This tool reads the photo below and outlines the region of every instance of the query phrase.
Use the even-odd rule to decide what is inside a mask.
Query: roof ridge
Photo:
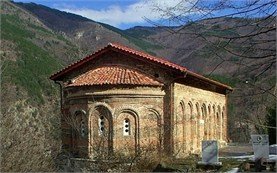
[[[171,60],[164,59],[166,58],[151,55],[145,52],[140,50],[136,50],[126,46],[119,44],[121,43],[117,43],[113,42],[115,43],[109,43],[108,45],[114,48],[120,49],[124,51],[130,52],[137,55],[142,56],[146,58],[150,58],[155,61],[161,63],[170,67],[173,68],[183,71],[184,72],[188,70],[184,67],[170,61]]]
[[[96,51],[82,59],[79,60],[71,64],[54,74],[50,76],[50,79],[55,80],[57,80],[67,73],[82,65],[105,52],[111,50],[111,49],[122,53],[125,53],[133,55],[138,58],[143,58],[151,62],[153,62],[161,65],[170,69],[173,69],[183,73],[188,73],[188,74],[197,78],[201,80],[206,81],[225,88],[231,90],[233,89],[227,85],[221,83],[214,80],[212,80],[201,75],[188,70],[184,67],[174,63],[166,59],[159,57],[151,55],[142,51],[136,50],[122,45],[118,43],[113,43],[109,42],[106,46]]]
[[[56,78],[69,71],[83,64],[92,59],[103,51],[108,50],[109,47],[113,48],[130,53],[134,54],[138,56],[143,57],[151,61],[153,61],[174,69],[184,72],[188,71],[187,70],[186,68],[169,61],[163,58],[155,56],[145,53],[146,52],[136,50],[122,45],[118,43],[113,43],[109,42],[106,46],[92,53],[81,59],[80,59],[65,67],[61,70],[57,72],[50,76],[50,79],[55,80],[55,78]]]

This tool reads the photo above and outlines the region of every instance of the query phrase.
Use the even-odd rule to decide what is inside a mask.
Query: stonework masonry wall
[[[159,152],[163,151],[177,157],[184,157],[191,153],[200,153],[201,141],[207,139],[214,139],[219,140],[221,144],[225,143],[227,138],[226,134],[227,130],[226,95],[217,93],[178,83],[172,82],[177,78],[184,77],[184,74],[144,61],[138,58],[131,58],[126,55],[115,52],[107,52],[99,58],[95,58],[93,62],[84,65],[68,75],[63,80],[65,86],[73,79],[87,71],[98,67],[111,65],[118,66],[122,66],[134,69],[157,81],[161,82],[164,86],[155,86],[113,85],[66,87],[63,88],[64,102],[63,106],[62,127],[63,134],[62,135],[63,145],[79,157],[93,158],[98,156],[105,157],[112,153],[120,153],[125,155],[134,154],[140,150]]]
[[[126,155],[135,154],[139,149],[144,150],[149,150],[159,152],[161,149],[161,145],[162,137],[160,136],[162,128],[161,127],[161,123],[163,120],[163,98],[165,94],[160,87],[138,87],[136,88],[120,89],[116,88],[106,90],[103,88],[97,91],[96,89],[86,90],[77,90],[74,92],[68,92],[66,100],[66,108],[73,119],[77,119],[75,113],[79,110],[84,110],[86,113],[85,118],[85,128],[88,132],[83,136],[80,135],[76,137],[72,134],[71,138],[78,138],[79,142],[72,143],[72,139],[65,142],[71,147],[76,147],[84,152],[79,152],[78,155],[84,156],[92,158],[100,155],[104,157],[110,154],[119,152]],[[81,126],[82,118],[81,120],[77,120],[76,125],[77,129]],[[101,126],[104,129],[101,131]]]
[[[201,140],[218,140],[222,146],[226,141],[227,137],[226,131],[227,124],[226,105],[226,97],[225,95],[181,84],[175,82],[174,87],[174,107],[173,126],[174,155],[177,157],[182,157],[190,153],[199,153],[201,149]]]

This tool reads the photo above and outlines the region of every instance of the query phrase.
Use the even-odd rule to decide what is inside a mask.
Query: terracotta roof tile
[[[117,43],[109,43],[110,46],[119,50],[127,52],[138,56],[144,59],[147,59],[154,62],[170,67],[184,72],[187,70],[186,68],[179,65],[173,63],[169,61],[159,57],[150,55],[150,54],[145,53],[141,51],[135,50],[125,46],[121,45]]]
[[[168,61],[164,59],[154,56],[148,54],[140,51],[135,50],[119,44],[117,43],[109,43],[107,46],[84,58],[66,67],[60,71],[54,74],[50,77],[50,79],[55,80],[61,80],[63,76],[72,71],[80,67],[84,64],[98,56],[107,51],[112,50],[133,55],[135,55],[135,57],[140,58],[143,60],[148,60],[149,62],[153,62],[167,68],[176,70],[182,72],[184,72],[199,79],[227,89],[229,90],[233,90],[231,87],[213,80],[207,78],[201,75],[195,73],[186,69],[186,68]],[[114,80],[117,80],[117,83],[124,82],[126,83],[125,77],[121,80],[122,76],[126,75],[125,74],[119,70],[114,74],[116,74]],[[135,81],[129,83],[145,83],[144,79],[138,78],[133,73],[132,78],[129,79],[131,80]],[[132,74],[132,72],[129,73]]]
[[[83,74],[72,80],[72,83],[67,85],[68,86],[85,86],[110,84],[122,84],[137,85],[158,86],[162,86],[162,83],[159,82],[149,77],[142,73],[135,70],[124,67],[116,66],[104,66],[102,67],[96,68],[88,71]]]
[[[186,70],[186,68],[173,63],[166,60],[162,58],[157,57],[144,53],[145,52],[135,50],[119,44],[117,43],[109,43],[107,46],[82,59],[73,63],[56,73],[51,76],[50,79],[55,80],[68,72],[72,70],[77,68],[83,64],[91,60],[101,53],[105,52],[110,49],[112,49],[116,51],[120,51],[135,55],[137,56],[143,60],[148,60],[157,63],[166,67],[172,68],[179,71],[185,72]]]

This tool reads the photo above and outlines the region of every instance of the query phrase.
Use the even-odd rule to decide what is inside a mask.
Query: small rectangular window
[[[100,116],[99,120],[98,120],[99,134],[99,135],[103,135],[103,134],[105,130],[105,121],[104,116]]]
[[[130,120],[128,119],[124,119],[123,126],[123,136],[129,136],[131,134],[130,131]]]

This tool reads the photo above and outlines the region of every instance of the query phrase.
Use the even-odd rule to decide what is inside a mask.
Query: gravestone
[[[198,164],[207,165],[221,165],[222,163],[218,161],[218,142],[215,140],[205,140],[207,141],[202,141],[202,161],[200,162],[198,162]]]
[[[272,155],[277,155],[277,144],[273,144],[275,145],[270,145],[269,150],[269,154]]]
[[[263,159],[261,158],[268,159],[269,157],[269,142],[268,135],[264,135],[265,134],[261,135],[251,135],[252,144],[254,152],[254,160]]]

